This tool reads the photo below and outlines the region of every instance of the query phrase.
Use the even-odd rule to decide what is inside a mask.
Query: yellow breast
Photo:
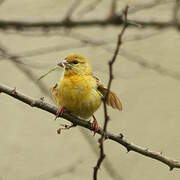
[[[59,106],[63,106],[74,115],[79,116],[83,118],[87,118],[91,116],[99,107],[101,104],[101,94],[97,91],[96,86],[96,82],[94,78],[92,76],[88,75],[78,76],[80,75],[75,75],[71,76],[67,76],[69,77],[64,76],[61,80],[59,84],[58,91],[58,102]]]

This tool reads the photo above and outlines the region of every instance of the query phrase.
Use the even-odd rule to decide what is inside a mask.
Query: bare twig
[[[121,15],[117,15],[111,18],[107,18],[100,20],[96,19],[86,20],[79,20],[63,21],[40,21],[42,20],[36,21],[24,21],[12,20],[14,21],[8,20],[0,20],[0,30],[9,30],[11,29],[18,32],[21,31],[36,30],[40,30],[45,31],[46,29],[51,30],[63,28],[68,28],[87,27],[93,27],[98,26],[102,27],[107,26],[122,26],[124,22],[123,21],[121,17]],[[139,28],[139,25],[142,25],[143,28],[156,28],[154,29],[175,28],[177,24],[173,22],[175,21],[166,21],[168,22],[160,21],[155,21],[147,20],[149,21],[142,20],[130,21],[129,19],[128,23],[131,27],[135,28]]]
[[[107,111],[106,101],[111,87],[111,85],[113,78],[113,65],[118,55],[119,50],[122,43],[122,37],[125,31],[127,26],[128,26],[126,22],[127,22],[127,18],[128,6],[127,6],[124,11],[125,21],[123,22],[125,22],[121,32],[118,37],[118,40],[116,48],[112,58],[109,62],[109,80],[107,88],[107,92],[103,99],[104,115],[104,122],[102,134],[100,138],[99,139],[100,155],[96,165],[94,168],[93,179],[96,180],[97,180],[97,174],[102,162],[103,161],[105,157],[104,148],[104,143],[105,135],[107,130],[107,126],[109,119],[109,117]]]
[[[129,142],[121,135],[116,135],[107,131],[106,132],[105,134],[100,126],[97,132],[97,133],[101,135],[104,134],[106,139],[107,139],[111,140],[120,144],[126,148],[128,152],[131,151],[133,151],[150,158],[154,159],[163,163],[169,166],[170,170],[172,170],[175,168],[180,168],[180,162],[176,160],[174,160],[168,157],[164,156],[161,152],[157,152],[149,150],[148,148],[144,148]],[[9,95],[14,98],[19,100],[24,103],[30,105],[31,107],[35,107],[39,109],[43,110],[52,114],[56,115],[58,108],[46,102],[39,99],[40,100],[33,99],[33,98],[23,94],[13,88],[10,88],[4,85],[0,84],[0,93],[4,93]],[[73,123],[90,130],[93,130],[90,122],[84,120],[71,115],[66,112],[64,112],[61,117]]]
[[[81,0],[75,0],[67,12],[64,19],[55,21],[44,21],[40,20],[34,21],[30,21],[24,20],[26,21],[14,20],[5,20],[1,19],[0,22],[0,30],[4,31],[9,30],[13,30],[17,32],[22,31],[27,31],[32,30],[35,32],[34,30],[40,30],[46,32],[46,30],[52,30],[62,28],[69,28],[84,27],[105,26],[122,26],[124,22],[123,21],[120,14],[115,13],[116,1],[118,0],[112,0],[111,12],[114,14],[108,18],[100,19],[79,20],[73,20],[71,19],[72,15],[81,2]],[[173,21],[174,20],[165,22],[163,21],[136,20],[136,22],[134,22],[128,21],[129,25],[136,28],[140,26],[137,25],[143,25],[144,28],[154,28],[158,29],[165,28],[175,28],[177,24]],[[133,13],[142,10],[154,7],[155,6],[166,3],[175,2],[175,0],[165,0],[167,1],[161,0],[155,0],[152,2],[138,5],[131,9],[130,8],[130,13]],[[95,0],[97,1],[92,3],[92,10],[99,3],[103,0]],[[85,7],[85,9],[86,14],[88,10]]]
[[[112,163],[110,158],[106,157],[102,165],[104,169],[109,176],[109,178],[110,176],[112,180],[123,180],[123,178],[124,177],[120,176],[120,172],[117,171],[115,167],[114,163]],[[89,133],[87,133],[86,129],[80,128],[79,129],[80,131],[85,138],[89,140],[88,141],[90,147],[94,154],[96,154],[97,157],[99,157],[99,152],[96,150],[98,149],[96,139],[92,137],[93,136]]]

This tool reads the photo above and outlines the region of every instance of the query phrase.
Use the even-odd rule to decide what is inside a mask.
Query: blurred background
[[[150,1],[136,0],[95,0],[91,1],[79,0],[70,1],[60,0],[0,0],[0,83],[7,85],[35,98],[44,97],[46,102],[53,103],[49,93],[50,87],[59,81],[61,72],[55,71],[41,81],[36,81],[39,77],[53,67],[69,53],[76,52],[87,56],[96,75],[107,85],[108,79],[108,67],[107,63],[112,57],[116,44],[118,35],[122,28],[122,11],[128,3],[129,7],[128,18],[132,25],[128,27],[123,37],[123,43],[114,66],[114,78],[112,86],[112,90],[117,93],[123,103],[123,112],[119,112],[110,108],[107,109],[111,119],[108,125],[108,130],[114,133],[122,133],[131,142],[164,154],[175,159],[180,160],[180,66],[180,24],[180,0],[154,0]],[[54,120],[54,116],[46,112],[28,106],[4,94],[0,94],[0,180],[16,179],[21,180],[52,180],[61,179],[88,180],[92,179],[93,169],[97,161],[99,153],[97,140],[99,136],[95,136],[88,130],[78,127],[65,131],[59,136],[56,132],[61,123],[68,123],[62,119]],[[173,180],[180,180],[180,171],[175,169],[171,172],[166,165],[133,152],[127,153],[121,145],[110,141],[105,141],[105,148],[106,158],[98,175],[99,179],[112,180],[137,180],[141,179],[150,180],[154,179]],[[95,113],[99,123],[102,126],[104,118],[102,108]]]

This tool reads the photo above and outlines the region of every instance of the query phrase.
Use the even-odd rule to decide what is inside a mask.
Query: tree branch
[[[109,79],[107,87],[107,92],[102,100],[103,100],[104,114],[104,119],[103,132],[100,138],[99,139],[100,155],[96,165],[94,168],[94,172],[93,177],[94,180],[97,180],[97,174],[100,167],[105,157],[104,148],[104,143],[105,135],[107,130],[107,126],[109,121],[109,118],[107,110],[106,101],[108,97],[108,96],[111,86],[113,78],[113,65],[118,55],[119,50],[122,43],[122,37],[128,25],[127,24],[127,20],[128,6],[127,6],[124,11],[124,15],[125,19],[124,21],[124,25],[121,32],[118,37],[117,45],[112,58],[109,62]]]
[[[156,160],[161,162],[169,166],[170,170],[172,170],[175,168],[180,168],[180,162],[176,160],[174,160],[170,158],[165,156],[161,153],[149,150],[148,148],[144,148],[127,141],[120,133],[120,135],[116,135],[110,132],[106,131],[105,135],[105,139],[110,140],[111,140],[120,144],[126,148],[128,152],[131,151],[132,151],[136,152],[140,154]],[[31,106],[31,107],[35,107],[50,113],[56,115],[58,108],[50,104],[45,102],[40,99],[39,100],[33,99],[33,98],[23,94],[18,91],[15,90],[4,85],[0,84],[0,93],[4,93],[9,95],[16,99],[17,99]],[[92,130],[92,126],[90,122],[84,120],[71,115],[66,112],[64,112],[61,117],[67,120],[72,123],[90,130]],[[99,128],[97,133],[101,135],[103,134],[103,132],[102,128]]]
[[[52,30],[62,28],[92,27],[99,26],[103,27],[104,26],[123,26],[124,22],[122,18],[122,14],[115,13],[116,4],[116,0],[112,0],[111,13],[111,15],[103,19],[99,19],[79,20],[80,19],[75,20],[71,20],[71,18],[73,14],[76,9],[80,4],[81,0],[76,0],[71,6],[68,10],[65,16],[65,18],[54,21],[55,20],[49,20],[45,21],[41,20],[31,21],[23,20],[25,21],[17,20],[6,20],[0,19],[0,30],[13,30],[18,32],[19,31],[40,30],[44,30],[46,33],[46,30]],[[139,20],[131,21],[129,20],[127,23],[132,27],[139,28],[139,26],[143,27],[144,28],[154,28],[158,29],[171,28],[176,28],[178,23],[173,20],[164,22],[164,21]],[[168,1],[168,0],[164,2],[163,0],[154,0],[154,1],[147,4],[143,4],[137,5],[129,11],[132,13],[138,12],[145,9],[151,8],[158,5],[171,2],[171,3],[176,1]],[[95,9],[93,8],[103,0],[97,0],[99,1],[94,2],[90,8]],[[87,13],[88,9],[86,7],[84,11]],[[0,3],[5,1],[1,0]],[[176,0],[178,6],[178,0]]]
[[[88,20],[79,20],[63,21],[65,20],[59,21],[31,21],[5,20],[0,20],[0,30],[7,30],[11,29],[17,31],[37,30],[44,30],[48,29],[48,30],[52,29],[67,28],[92,27],[99,26],[103,27],[104,26],[121,26],[125,23],[124,22],[121,17],[121,15],[116,15],[110,18],[106,18],[101,20],[96,19]],[[154,28],[158,29],[171,28],[176,28],[177,24],[173,21],[169,21],[165,22],[161,21],[148,21],[138,20],[134,20],[132,21],[128,21],[128,25],[130,25],[130,27],[139,28],[139,26],[143,28]]]

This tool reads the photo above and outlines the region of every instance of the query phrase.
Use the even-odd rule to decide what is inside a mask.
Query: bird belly
[[[85,81],[81,80],[80,83],[76,83],[69,81],[70,82],[67,81],[60,83],[59,91],[58,92],[59,105],[64,107],[72,114],[86,119],[88,118],[98,109],[101,104],[101,95],[98,93],[96,89],[95,89],[91,86],[93,82]]]
[[[97,92],[93,92],[93,91],[89,94],[88,94],[84,100],[85,101],[79,101],[78,105],[76,106],[75,107],[73,111],[72,112],[74,115],[79,116],[86,119],[93,115],[94,112],[100,107],[101,103],[101,97]]]

